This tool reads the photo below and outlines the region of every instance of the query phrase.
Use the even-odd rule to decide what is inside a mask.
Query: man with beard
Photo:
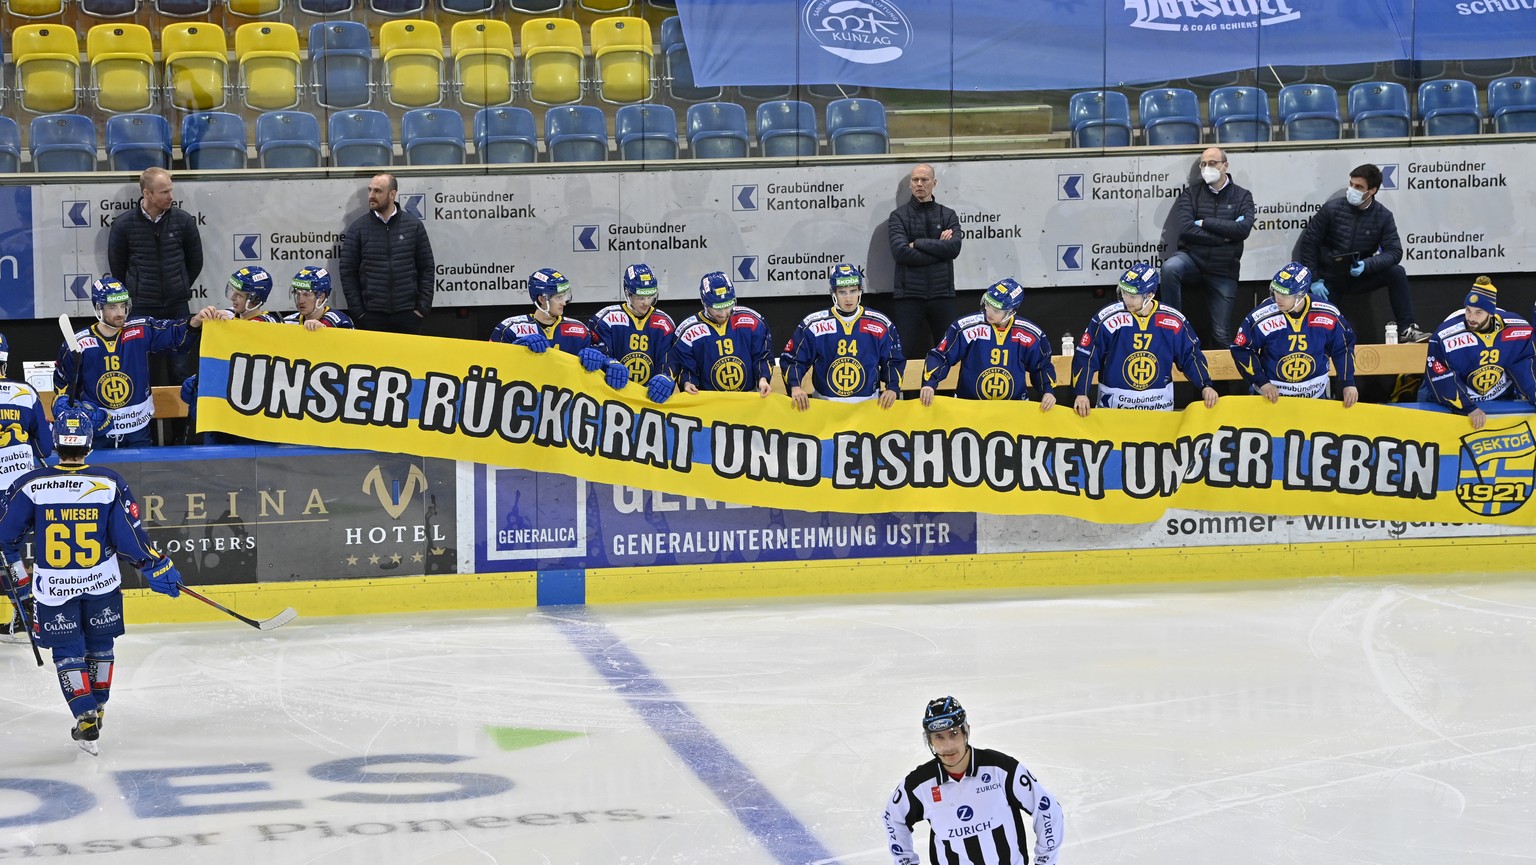
[[[1464,308],[1454,313],[1436,328],[1428,343],[1425,383],[1420,393],[1420,400],[1437,402],[1455,412],[1467,415],[1474,430],[1483,428],[1487,417],[1480,404],[1500,400],[1521,400],[1536,404],[1536,356],[1533,352],[1531,323],[1497,307],[1497,290],[1488,277],[1479,276],[1464,300]]]

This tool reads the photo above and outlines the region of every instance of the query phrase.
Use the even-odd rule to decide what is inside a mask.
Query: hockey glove
[[[1361,276],[1365,269],[1365,261],[1358,261],[1352,265],[1349,272],[1351,276],[1357,278]]]
[[[92,402],[65,394],[55,402],[55,411],[62,409],[68,409],[85,413],[90,417],[94,433],[98,436],[104,435],[109,432],[112,426],[111,416],[104,409]]]
[[[615,390],[621,390],[629,383],[630,375],[628,368],[622,363],[618,361],[610,361],[606,366],[605,372],[607,384]]]
[[[676,386],[675,382],[671,377],[664,374],[660,374],[651,378],[648,387],[648,397],[653,403],[660,404],[665,403],[675,391]]]
[[[1310,288],[1310,293],[1314,299],[1322,301],[1329,301],[1329,292],[1324,281],[1320,279],[1312,281]]]
[[[162,557],[151,562],[143,572],[150,588],[155,592],[167,595],[173,598],[179,597],[180,589],[177,584],[181,579],[181,575],[170,558]]]
[[[604,368],[609,362],[609,357],[596,347],[583,348],[578,357],[583,367],[588,372],[596,372]]]
[[[548,350],[550,346],[549,341],[542,332],[537,331],[533,333],[519,338],[513,344],[523,346],[536,353],[542,354]]]

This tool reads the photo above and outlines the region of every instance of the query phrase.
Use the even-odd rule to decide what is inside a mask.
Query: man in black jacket
[[[1297,260],[1313,271],[1312,293],[1324,300],[1350,294],[1366,293],[1385,286],[1402,342],[1424,342],[1431,336],[1417,326],[1408,280],[1401,264],[1403,249],[1392,212],[1375,200],[1384,176],[1375,164],[1363,164],[1352,170],[1344,196],[1329,199],[1309,221],[1297,245]]]
[[[921,357],[932,347],[938,344],[955,316],[953,306],[955,294],[954,259],[960,254],[963,233],[955,211],[936,202],[932,196],[937,182],[931,165],[919,164],[912,169],[910,177],[911,200],[892,211],[888,221],[889,240],[895,263],[893,317],[906,357]]]
[[[368,187],[369,212],[352,221],[343,234],[340,265],[340,276],[349,314],[359,329],[417,334],[432,304],[435,266],[431,245],[421,220],[397,206],[398,185],[394,176],[383,172],[373,177]]]
[[[1182,296],[1183,286],[1199,282],[1207,289],[1207,303],[1211,319],[1211,337],[1219,347],[1230,346],[1233,334],[1232,313],[1236,298],[1244,244],[1252,229],[1255,217],[1255,207],[1251,192],[1233,182],[1228,172],[1227,154],[1221,148],[1210,147],[1201,154],[1199,165],[1201,176],[1183,189],[1175,204],[1171,217],[1178,236],[1178,251],[1166,260],[1160,271],[1161,299],[1172,307],[1190,312]]]
[[[203,266],[203,250],[195,216],[173,204],[173,183],[169,171],[154,166],[143,171],[140,177],[141,198],[139,206],[116,217],[110,226],[108,244],[108,270],[128,290],[134,316],[181,321],[189,318],[194,286]],[[155,363],[151,380],[154,385],[179,384],[196,371],[196,350],[185,353],[169,353],[167,365]]]

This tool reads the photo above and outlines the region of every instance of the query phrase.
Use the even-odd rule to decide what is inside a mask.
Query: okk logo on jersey
[[[822,49],[847,61],[862,64],[881,64],[898,60],[911,41],[912,27],[901,9],[888,0],[809,0],[803,8],[803,28]]]
[[[1462,437],[1456,492],[1458,501],[1468,510],[1481,516],[1502,516],[1515,512],[1529,500],[1536,480],[1536,439],[1528,422],[1510,428],[1480,431]]]

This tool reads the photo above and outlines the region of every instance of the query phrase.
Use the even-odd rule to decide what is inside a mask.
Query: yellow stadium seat
[[[63,7],[63,0],[7,0],[5,4],[12,17],[31,19],[58,17],[62,15]]]
[[[440,28],[432,21],[417,19],[387,21],[378,31],[386,98],[393,105],[406,108],[427,107],[441,103],[443,91],[442,71],[443,63],[443,46]]]
[[[532,101],[542,104],[555,105],[580,101],[583,88],[584,48],[580,25],[570,18],[539,18],[526,21],[521,28],[521,41],[525,67],[524,76]]]
[[[12,34],[12,50],[15,61],[15,78],[21,104],[26,111],[43,114],[74,111],[79,105],[80,65],[78,35],[70,28],[56,23],[18,26]]]
[[[504,20],[462,20],[453,25],[450,36],[450,49],[454,63],[454,78],[460,102],[480,107],[508,104],[513,98],[513,36],[510,26]]]
[[[147,110],[154,103],[154,47],[150,31],[142,25],[126,23],[94,25],[87,33],[87,53],[90,70],[90,85],[97,107],[110,112],[139,112]]]
[[[282,0],[228,0],[227,7],[232,14],[248,18],[264,18],[276,15],[282,10],[283,5]]]
[[[631,103],[650,100],[653,87],[653,48],[649,23],[641,17],[615,17],[597,19],[591,26],[591,43],[600,97],[605,101],[616,103]]]
[[[255,22],[242,25],[235,31],[235,50],[240,90],[243,102],[249,107],[260,110],[282,110],[294,107],[299,103],[300,46],[296,29],[290,24],[275,22]]]
[[[228,52],[224,30],[208,22],[182,22],[168,25],[162,30],[161,47],[165,68],[165,84],[170,104],[179,109],[195,111],[215,110],[225,105]]]

